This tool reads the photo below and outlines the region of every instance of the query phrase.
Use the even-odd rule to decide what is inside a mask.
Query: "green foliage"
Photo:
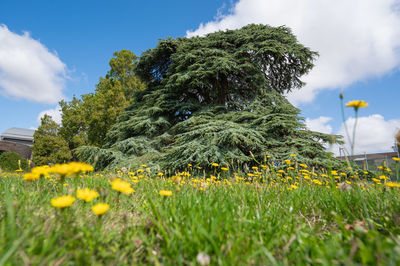
[[[25,172],[28,168],[28,164],[26,159],[22,157],[17,153],[13,152],[4,152],[0,154],[0,168],[4,171],[14,171],[20,169],[25,170]]]
[[[276,28],[262,25],[250,25],[238,30],[221,31],[201,37],[169,39],[160,41],[156,48],[146,51],[140,58],[136,67],[136,74],[148,84],[146,90],[135,93],[134,103],[123,112],[118,121],[108,132],[105,145],[100,150],[88,146],[77,149],[78,158],[97,164],[99,168],[120,166],[139,165],[147,153],[155,161],[147,163],[167,168],[180,169],[190,163],[206,168],[213,162],[228,164],[235,160],[250,163],[262,160],[265,155],[271,155],[277,160],[287,159],[291,153],[296,154],[301,160],[313,165],[331,165],[336,164],[331,155],[324,151],[323,143],[339,141],[339,137],[309,131],[305,127],[303,119],[299,115],[299,110],[292,106],[282,94],[303,86],[300,77],[313,67],[313,60],[317,54],[297,42],[295,37],[287,27]]]
[[[46,114],[41,120],[41,124],[34,134],[34,146],[32,147],[33,157],[33,161],[35,165],[46,165],[50,163],[64,163],[72,158],[71,151],[69,150],[67,142],[61,137],[59,133],[60,127],[57,123],[53,121],[51,117]]]
[[[100,78],[99,82],[96,86],[96,92],[82,95],[80,99],[74,97],[70,102],[62,101],[60,103],[62,114],[62,127],[59,132],[67,142],[71,150],[86,144],[101,147],[104,143],[106,134],[111,126],[116,122],[118,117],[125,108],[133,102],[133,93],[144,89],[144,84],[135,76],[134,69],[134,64],[138,57],[130,51],[124,50],[115,53],[109,64],[111,68],[104,78]]]
[[[180,191],[175,190],[176,184],[168,179],[163,179],[152,176],[132,185],[135,190],[134,195],[125,195],[112,190],[108,180],[116,176],[129,181],[128,174],[112,172],[91,174],[84,178],[67,178],[65,187],[46,178],[30,183],[14,176],[0,177],[0,264],[11,265],[153,265],[198,265],[196,258],[200,252],[210,257],[210,265],[334,265],[400,265],[400,230],[400,189],[363,183],[364,190],[353,184],[348,191],[314,184],[310,186],[303,181],[296,190],[288,190],[289,184],[279,182],[275,185],[262,183],[247,185],[243,182],[237,183],[230,179],[232,185],[215,183],[201,191],[201,183],[188,182],[180,187]],[[99,192],[100,197],[88,203],[77,198],[73,205],[62,210],[57,210],[49,204],[53,198],[66,194],[75,195],[77,188],[90,188]],[[109,203],[111,209],[101,217],[96,217],[90,208],[99,202]],[[165,198],[157,193],[161,190],[172,190],[174,195]],[[192,174],[193,178],[203,178]]]

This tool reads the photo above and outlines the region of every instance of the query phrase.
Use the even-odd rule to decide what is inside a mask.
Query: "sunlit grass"
[[[185,171],[169,176],[167,172],[151,171],[145,166],[138,169],[125,169],[121,171],[85,174],[60,178],[55,174],[32,181],[23,180],[23,173],[3,173],[0,182],[0,263],[17,264],[159,264],[174,265],[204,262],[199,258],[209,258],[211,264],[237,265],[246,264],[286,264],[327,263],[398,264],[400,260],[400,214],[399,189],[380,176],[390,176],[390,172],[384,167],[371,180],[369,172],[356,173],[352,168],[341,171],[318,170],[296,163],[293,158],[276,167],[270,163],[249,167],[244,172],[224,169],[219,164],[210,175],[191,165]],[[62,208],[52,206],[51,200],[65,194],[77,199],[70,205]],[[99,216],[91,208],[99,203],[108,204],[109,208]],[[130,193],[125,193],[126,185],[119,190],[112,186],[116,179],[128,183]],[[89,194],[93,191],[99,194],[87,201],[83,189]],[[78,188],[81,195],[77,197]]]

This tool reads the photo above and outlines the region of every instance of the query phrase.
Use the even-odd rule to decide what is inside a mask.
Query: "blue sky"
[[[249,23],[263,23],[275,26],[284,25],[290,26],[301,42],[320,53],[314,70],[305,79],[307,86],[298,92],[288,96],[289,100],[301,109],[310,129],[330,133],[343,133],[338,94],[344,92],[345,100],[365,99],[371,106],[360,110],[361,122],[358,131],[358,152],[390,151],[394,131],[400,127],[399,97],[400,73],[400,20],[398,0],[339,0],[329,4],[316,0],[298,0],[295,5],[291,0],[267,0],[137,1],[15,1],[2,1],[0,15],[0,59],[0,132],[10,127],[36,128],[39,113],[56,108],[58,99],[66,99],[93,91],[100,76],[104,76],[108,69],[108,62],[116,50],[129,49],[138,55],[147,49],[154,47],[160,38],[200,35],[217,30],[238,28]],[[355,122],[350,119],[346,122],[350,125]],[[349,117],[353,110],[346,110]]]

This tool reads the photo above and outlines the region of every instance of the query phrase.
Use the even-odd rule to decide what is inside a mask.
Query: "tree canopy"
[[[181,169],[190,163],[208,168],[212,162],[230,164],[235,160],[251,163],[255,160],[262,160],[265,155],[270,155],[277,159],[287,158],[291,154],[296,154],[303,161],[316,164],[322,164],[331,159],[331,155],[323,150],[323,142],[336,141],[338,137],[314,132],[307,130],[298,110],[287,101],[283,94],[304,85],[300,78],[311,69],[317,53],[299,43],[288,27],[272,27],[264,25],[249,25],[238,30],[219,31],[202,37],[169,39],[161,40],[155,48],[148,50],[140,57],[133,70],[148,87],[144,90],[134,93],[133,102],[121,115],[117,121],[108,132],[103,147],[83,146],[76,150],[81,159],[97,164],[98,168],[121,166],[135,166],[142,163],[157,164],[165,168]]]
[[[92,145],[101,147],[105,141],[106,134],[112,125],[117,122],[119,116],[126,107],[133,103],[133,94],[137,91],[143,90],[145,86],[134,73],[134,64],[138,57],[130,51],[126,50],[122,50],[114,53],[114,57],[109,61],[110,69],[103,79],[101,76],[94,93],[82,95],[80,99],[75,97],[70,102],[62,101],[60,103],[62,114],[62,126],[60,130],[60,134],[68,143],[71,150],[83,145]]]
[[[44,165],[58,163],[64,163],[72,158],[71,152],[68,147],[67,143],[59,134],[60,127],[57,123],[52,120],[51,116],[45,114],[41,119],[41,124],[34,134],[34,146],[32,147],[33,157],[33,162],[37,165]]]

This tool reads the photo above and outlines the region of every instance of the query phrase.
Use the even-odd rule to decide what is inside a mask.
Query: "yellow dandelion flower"
[[[386,185],[387,186],[394,188],[394,187],[399,188],[400,188],[400,183],[392,182],[387,182]]]
[[[346,104],[346,107],[352,107],[356,110],[358,110],[360,108],[364,108],[368,107],[368,103],[362,100],[353,100],[355,101],[351,101]]]
[[[146,168],[148,166],[145,164],[143,164],[139,166]]]
[[[103,203],[99,203],[95,205],[91,208],[93,212],[97,215],[102,215],[108,211],[110,206],[108,205],[110,204]]]
[[[26,173],[25,175],[24,173],[23,179],[28,181],[32,181],[36,180],[40,178],[40,176],[34,173]]]
[[[120,179],[117,179],[111,182],[110,183],[113,189],[122,193],[128,194],[128,195],[134,192],[134,190],[129,183]]]
[[[305,164],[301,164],[303,163],[300,164],[298,165],[304,168],[308,168],[309,167]]]
[[[217,167],[220,165],[217,163],[212,163],[212,166]]]
[[[158,176],[163,176],[164,174],[162,172],[158,172]]]
[[[75,200],[75,198],[67,195],[63,195],[65,196],[62,196],[55,198],[51,200],[51,205],[58,208],[64,208],[72,205]]]
[[[24,170],[20,169],[16,169],[18,170],[15,170],[15,172],[22,172]]]
[[[31,170],[31,172],[36,174],[42,177],[48,177],[49,175],[49,171],[50,167],[47,165],[42,166],[36,167]]]
[[[77,192],[77,198],[84,200],[86,202],[90,202],[94,199],[98,197],[99,197],[99,193],[93,190],[91,190],[87,188],[83,189],[78,189]]]
[[[296,157],[296,155],[294,154],[290,154],[290,157]]]
[[[386,180],[390,179],[386,176],[384,175],[382,175],[378,177],[380,178],[378,179]]]
[[[159,194],[163,196],[172,196],[173,192],[172,194],[172,191],[166,190],[162,190],[158,192],[160,193]]]
[[[221,167],[221,170],[226,171],[228,171],[230,169],[226,167]]]
[[[400,162],[400,158],[396,157],[393,157],[392,159],[397,162]]]

